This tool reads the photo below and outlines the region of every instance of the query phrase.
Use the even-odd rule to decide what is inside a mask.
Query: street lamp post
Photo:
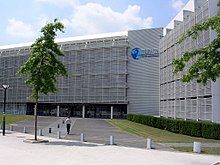
[[[6,97],[6,91],[9,87],[9,85],[2,85],[2,86],[4,90],[4,103],[3,116],[3,136],[5,136],[5,111]]]

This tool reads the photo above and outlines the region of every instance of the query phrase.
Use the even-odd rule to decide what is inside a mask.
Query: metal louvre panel
[[[65,55],[64,58],[59,58],[65,65],[68,70],[68,77],[61,77],[57,79],[57,86],[58,90],[56,94],[49,94],[48,96],[40,95],[39,101],[42,103],[92,103],[115,104],[127,104],[127,96],[126,91],[127,87],[126,78],[127,72],[126,68],[127,60],[127,53],[128,45],[127,36],[113,36],[113,37],[98,39],[93,39],[92,43],[88,42],[72,41],[66,42],[62,45],[64,50]],[[23,113],[26,108],[26,104],[33,101],[27,97],[32,94],[32,90],[23,83],[27,78],[23,76],[21,77],[16,74],[19,69],[24,63],[28,59],[29,49],[19,48],[13,48],[13,50],[5,50],[0,53],[0,84],[8,84],[11,86],[7,91],[7,98],[8,106],[12,113],[18,110]],[[0,90],[0,113],[2,109],[3,90]],[[76,46],[71,43],[80,42],[80,48],[76,49]],[[107,40],[110,44],[106,45]]]
[[[128,88],[127,92],[129,104],[128,105],[128,113],[135,113],[149,115],[159,115],[159,57],[143,57],[138,60],[136,60],[131,57],[129,51],[128,58]],[[129,31],[128,34],[129,45],[131,49],[137,47],[142,49],[159,49],[159,41],[162,35],[162,28],[156,28],[154,29],[146,29],[134,31]]]
[[[166,69],[170,67],[170,64],[174,58],[182,57],[185,51],[191,51],[205,46],[210,43],[210,41],[216,38],[216,34],[209,30],[199,33],[198,39],[195,40],[191,37],[187,38],[185,41],[180,44],[176,44],[176,42],[183,34],[185,32],[192,27],[195,23],[199,23],[205,20],[209,17],[216,15],[220,8],[216,6],[218,0],[206,0],[194,1],[192,0],[194,8],[194,12],[188,11],[184,9],[179,14],[183,14],[183,22],[176,26],[160,40],[160,51],[161,59],[160,63],[161,73],[161,82],[160,82],[162,94],[165,93],[165,95],[161,95],[160,99],[162,103],[160,104],[162,105],[167,103],[174,99],[174,109],[172,109],[175,118],[189,119],[194,120],[211,121],[220,123],[219,116],[220,116],[219,109],[219,100],[220,96],[219,94],[220,84],[218,79],[214,84],[208,81],[206,86],[199,84],[194,81],[187,83],[183,83],[179,80],[182,76],[185,71],[189,68],[196,59],[196,57],[190,60],[186,65],[186,67],[183,72],[178,73],[177,75],[173,77],[172,72]],[[170,98],[166,86],[173,82],[175,82],[173,91],[169,89],[169,93],[173,94],[174,98]],[[169,109],[162,108],[160,111],[160,116],[171,117],[173,116],[163,115],[169,113]],[[170,39],[174,38],[174,40]],[[216,94],[212,93],[216,92]]]

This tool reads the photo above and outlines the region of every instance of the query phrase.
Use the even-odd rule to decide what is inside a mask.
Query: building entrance
[[[83,106],[85,106],[85,118],[104,118],[106,119],[111,118],[111,106],[113,109],[113,118],[125,118],[127,113],[127,105],[119,105],[95,104],[67,104],[69,103],[61,104],[60,104],[40,103],[39,102],[38,111],[38,115],[43,116],[57,116],[59,113],[59,116],[64,117],[68,116],[75,117],[82,117],[83,115]],[[27,114],[29,115],[33,115],[34,113],[34,103],[28,103],[27,108]]]

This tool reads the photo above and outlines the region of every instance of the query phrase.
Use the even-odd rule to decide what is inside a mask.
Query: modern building
[[[79,117],[116,118],[123,118],[126,113],[137,113],[151,115],[159,115],[159,41],[163,32],[163,28],[155,28],[153,29],[132,30],[124,32],[94,35],[60,39],[57,40],[61,50],[64,51],[65,57],[60,58],[65,65],[68,71],[68,77],[64,77],[58,78],[57,83],[58,91],[56,94],[40,95],[38,115],[45,115],[64,116],[68,114]],[[33,114],[34,104],[33,100],[27,98],[32,94],[32,89],[23,84],[27,77],[21,77],[16,74],[20,66],[24,64],[27,59],[31,49],[30,47],[31,43],[14,45],[0,46],[0,84],[6,84],[10,86],[7,90],[7,98],[6,113],[25,114]],[[3,110],[3,88],[0,92],[0,114]],[[131,51],[135,55],[140,55],[142,58],[134,59],[131,55]],[[136,53],[134,50],[138,50]]]
[[[210,121],[220,123],[220,80],[217,80],[214,84],[214,82],[209,81],[206,86],[199,84],[194,81],[188,83],[184,83],[179,80],[183,74],[196,58],[196,57],[189,62],[188,62],[186,67],[184,71],[175,76],[171,73],[173,72],[172,63],[173,59],[176,58],[181,57],[185,51],[192,51],[198,48],[204,47],[210,43],[216,36],[215,32],[211,30],[208,30],[204,32],[201,32],[199,36],[196,40],[192,38],[188,38],[183,42],[181,44],[177,44],[177,42],[184,33],[195,24],[203,21],[218,14],[219,8],[217,5],[218,0],[190,0],[186,5],[179,13],[167,26],[164,30],[164,37],[160,41],[160,116],[177,119],[178,118],[187,120],[187,119],[199,121]]]

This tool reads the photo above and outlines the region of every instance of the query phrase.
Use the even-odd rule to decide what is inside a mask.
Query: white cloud
[[[128,6],[126,10],[122,12],[117,12],[110,8],[102,5],[98,3],[90,3],[80,4],[80,0],[34,0],[42,3],[49,3],[60,7],[67,6],[71,8],[74,13],[70,16],[62,19],[63,24],[64,23],[65,27],[71,31],[76,35],[81,35],[99,33],[122,31],[134,29],[149,28],[153,25],[153,17],[141,18],[140,15],[140,6],[134,5]],[[47,20],[46,18],[41,20]],[[46,21],[41,21],[44,22]]]
[[[27,38],[31,38],[35,36],[36,34],[36,32],[34,31],[32,26],[21,21],[13,19],[9,19],[8,22],[9,23],[6,29],[6,32],[10,35],[16,37]]]
[[[179,12],[184,6],[184,4],[182,0],[172,0],[172,7],[175,11]]]
[[[68,28],[72,28],[74,32],[78,33],[79,34],[90,34],[106,32],[122,31],[127,30],[133,29],[148,28],[152,26],[153,21],[152,17],[143,18],[139,17],[140,7],[136,5],[130,6],[123,12],[122,13],[114,11],[109,7],[102,6],[101,4],[95,3],[88,3],[84,5],[78,5],[73,11],[73,15],[69,18],[63,19],[63,21],[64,25]]]

